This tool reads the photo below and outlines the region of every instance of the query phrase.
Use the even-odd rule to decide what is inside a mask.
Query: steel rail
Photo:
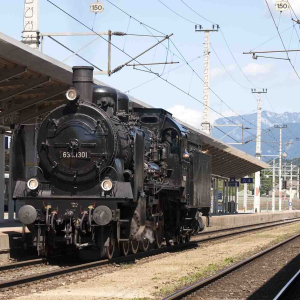
[[[300,220],[300,217],[296,217],[294,218],[288,218],[280,220],[267,222],[254,224],[245,225],[233,227],[224,228],[210,231],[201,232],[199,235],[208,235],[212,233],[216,233],[221,232],[232,230],[245,228],[259,226],[269,224],[279,223],[279,222],[283,223],[294,220]]]
[[[261,224],[253,224],[236,227],[231,227],[202,233],[196,236],[194,236],[192,241],[184,244],[164,247],[160,249],[148,251],[149,252],[138,253],[141,254],[147,253],[150,256],[166,252],[176,251],[178,249],[185,247],[193,246],[196,244],[203,243],[209,241],[220,239],[232,236],[241,234],[270,228],[278,226],[286,225],[300,221],[300,218],[293,218],[277,221],[268,222]],[[26,266],[34,265],[43,264],[46,260],[42,258],[37,259],[29,260],[0,266],[0,272],[5,270],[14,269]],[[204,239],[196,239],[205,235],[209,235],[221,232],[241,229],[248,228],[249,229],[213,237],[209,237]],[[133,256],[129,259],[129,260],[133,260]],[[0,283],[0,290],[1,288],[1,281]],[[267,224],[271,225],[263,226]],[[256,227],[254,228],[250,228],[248,227]],[[119,260],[122,257],[118,257]],[[156,253],[153,252],[156,251]]]
[[[292,224],[300,221],[300,219],[296,219],[296,220],[287,221],[274,224],[266,225],[268,226],[263,226],[256,228],[252,228],[240,231],[230,233],[222,235],[211,237],[209,237],[205,239],[200,239],[198,240],[194,238],[192,242],[196,242],[198,243],[216,240],[224,238],[242,234],[244,233],[248,233],[260,230],[262,230],[274,227]],[[200,235],[196,236],[197,237],[201,237],[201,233]]]
[[[295,283],[300,277],[300,269],[288,282],[280,291],[273,300],[277,300],[284,299],[288,292],[292,289],[295,284]]]
[[[297,234],[288,239],[273,246],[256,254],[229,267],[213,275],[202,280],[198,281],[193,284],[174,293],[164,298],[163,300],[168,300],[181,299],[186,296],[194,292],[211,283],[232,272],[251,262],[260,257],[278,248],[299,237],[300,237],[300,234]]]
[[[41,264],[46,261],[42,258],[37,258],[39,259],[35,259],[24,261],[18,262],[10,264],[7,264],[0,266],[0,272],[6,270],[22,267],[27,266]]]

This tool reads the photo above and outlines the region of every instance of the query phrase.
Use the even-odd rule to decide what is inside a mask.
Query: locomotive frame
[[[33,241],[40,255],[49,256],[57,249],[65,249],[66,245],[74,249],[95,249],[103,257],[112,258],[118,249],[122,255],[148,250],[152,242],[155,247],[161,247],[163,241],[170,244],[188,241],[192,235],[204,230],[202,216],[209,217],[210,207],[211,171],[211,157],[201,150],[201,135],[185,128],[173,119],[170,113],[162,109],[131,107],[127,96],[109,87],[93,85],[93,67],[73,67],[73,87],[66,94],[69,103],[53,110],[43,121],[40,127],[36,128],[37,140],[36,146],[38,155],[37,164],[29,176],[26,172],[26,152],[24,144],[24,127],[20,126],[14,133],[15,154],[13,160],[13,170],[18,169],[13,198],[25,204],[19,209],[19,218],[32,234]]]

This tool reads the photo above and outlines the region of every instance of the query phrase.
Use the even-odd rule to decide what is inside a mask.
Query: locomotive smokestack
[[[80,97],[80,99],[90,103],[92,102],[93,92],[93,72],[94,68],[90,66],[75,66],[71,69],[73,69],[73,80],[72,78],[73,86],[79,91]]]

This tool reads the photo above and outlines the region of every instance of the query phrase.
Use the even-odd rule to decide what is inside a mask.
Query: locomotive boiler
[[[58,107],[49,113],[35,130],[37,137],[36,142],[37,164],[32,166],[33,172],[16,178],[13,198],[23,204],[19,211],[19,219],[31,232],[34,244],[40,255],[51,255],[55,249],[93,249],[106,257],[111,258],[118,252],[123,255],[148,250],[151,244],[160,248],[164,240],[168,244],[189,241],[190,237],[204,229],[202,216],[209,216],[210,206],[211,172],[211,158],[201,150],[201,136],[179,124],[170,113],[162,109],[134,107],[126,95],[110,87],[93,85],[93,67],[73,67],[73,87],[66,92],[68,103]],[[19,149],[24,149],[23,132],[25,126],[20,126],[14,135],[14,142]],[[18,169],[26,166],[17,150],[14,159]]]

